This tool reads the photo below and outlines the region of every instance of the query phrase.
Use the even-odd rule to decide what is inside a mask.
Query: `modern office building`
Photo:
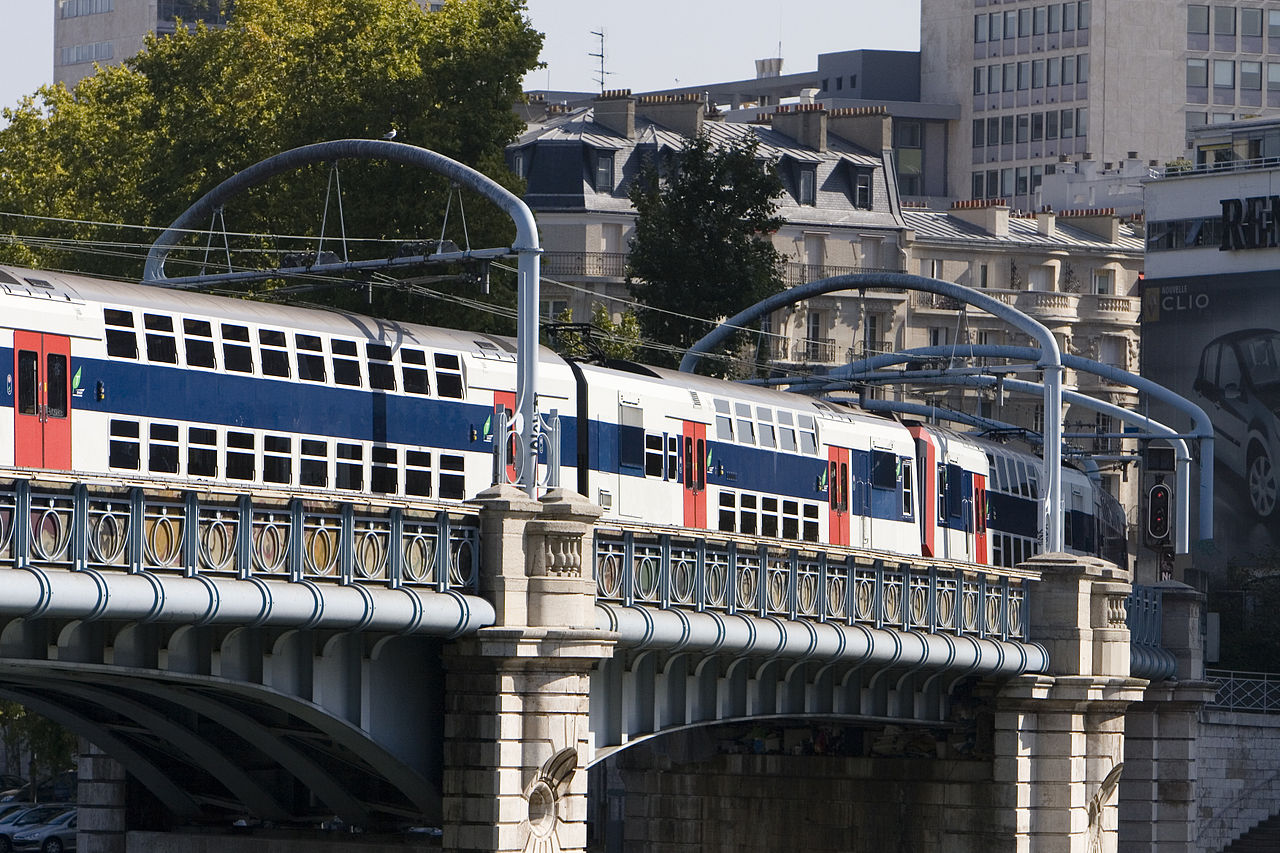
[[[1280,102],[1280,8],[1266,8],[1262,3],[1228,0],[1210,5],[1168,0],[1126,0],[1122,3],[1098,4],[1085,0],[1045,3],[1022,0],[923,0],[921,32],[921,97],[927,101],[959,104],[961,115],[948,156],[948,189],[953,198],[1007,198],[1015,209],[1038,209],[1037,188],[1061,161],[1095,160],[1106,170],[1125,160],[1168,162],[1184,155],[1188,128],[1277,112]]]
[[[81,79],[93,73],[94,64],[108,65],[120,62],[141,51],[146,33],[153,32],[164,34],[173,32],[177,20],[190,24],[202,22],[212,26],[220,25],[234,0],[59,0],[55,3],[54,58],[54,80],[71,87]],[[441,6],[441,0],[417,0],[425,8],[433,10]]]

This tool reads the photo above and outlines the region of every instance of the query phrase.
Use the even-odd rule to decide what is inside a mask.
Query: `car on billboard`
[[[1253,512],[1260,518],[1269,519],[1276,515],[1278,495],[1280,491],[1280,471],[1276,467],[1280,457],[1280,330],[1252,328],[1235,331],[1215,338],[1206,345],[1201,355],[1194,390],[1210,403],[1209,414],[1214,425],[1216,459],[1243,478]]]

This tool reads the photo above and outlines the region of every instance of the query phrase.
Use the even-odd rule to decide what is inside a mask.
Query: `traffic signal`
[[[1168,538],[1170,531],[1171,488],[1163,483],[1157,483],[1149,489],[1147,508],[1147,531],[1151,540],[1158,542]]]

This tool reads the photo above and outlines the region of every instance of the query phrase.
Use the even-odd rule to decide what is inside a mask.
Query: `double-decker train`
[[[13,416],[0,416],[0,467],[18,471],[73,472],[171,488],[207,488],[228,483],[291,494],[448,504],[465,501],[492,483],[495,410],[514,408],[516,372],[514,342],[502,337],[11,267],[0,267],[0,360],[11,366],[0,402]],[[799,395],[633,364],[607,367],[565,360],[545,348],[540,354],[538,410],[560,413],[561,483],[586,495],[617,522],[684,528],[1006,566],[1016,565],[1040,551],[1040,459],[1002,445],[927,425],[903,423]],[[1082,474],[1068,469],[1063,476],[1068,549],[1125,562],[1124,515],[1117,502]]]

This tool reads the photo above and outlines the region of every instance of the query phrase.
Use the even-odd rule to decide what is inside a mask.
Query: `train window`
[[[117,469],[138,470],[140,459],[140,429],[137,421],[111,420],[109,427],[110,438],[109,449],[109,466]]]
[[[872,450],[872,487],[882,489],[896,489],[898,480],[898,458],[894,453],[884,451]]]
[[[817,447],[816,424],[814,418],[809,415],[802,414],[798,416],[799,429],[799,433],[801,452],[812,455],[817,453]]]
[[[39,384],[39,353],[33,350],[19,350],[17,362],[18,384],[18,398],[17,402],[19,414],[28,415],[38,415],[38,400],[37,391]]]
[[[751,418],[752,407],[748,404],[738,403],[735,407],[737,434],[739,442],[755,445],[755,432],[754,423]]]
[[[372,447],[371,452],[371,472],[370,485],[373,492],[383,494],[394,494],[398,492],[399,481],[398,452],[396,448],[388,447]]]
[[[295,340],[297,351],[297,375],[300,380],[315,382],[324,382],[326,378],[325,362],[323,354],[321,339],[317,336],[304,334],[295,334]]]
[[[216,368],[215,352],[212,337],[212,324],[208,321],[184,318],[183,322],[185,357],[187,366],[210,368]]]
[[[739,519],[739,531],[744,534],[755,535],[758,527],[757,504],[757,499],[755,495],[744,494],[740,496]]]
[[[798,539],[800,530],[799,525],[799,505],[797,501],[791,500],[784,500],[782,504],[782,538],[792,540]]]
[[[47,383],[46,418],[66,418],[68,414],[68,378],[67,355],[60,353],[46,353],[46,379]]]
[[[721,490],[719,500],[719,531],[724,532],[734,532],[736,520],[736,494],[727,490]]]
[[[406,393],[426,395],[430,393],[430,386],[429,375],[426,365],[425,353],[420,350],[401,348],[400,353],[404,389]]]
[[[963,516],[964,498],[964,478],[962,469],[959,465],[947,464],[947,484],[948,488],[947,499],[947,505],[948,515],[953,518],[959,518]]]
[[[937,515],[936,524],[942,524],[947,515],[946,495],[947,487],[947,471],[946,466],[942,464],[936,465],[937,473]]]
[[[769,537],[777,537],[779,522],[778,514],[779,502],[777,497],[762,497],[761,528],[761,535]]]
[[[326,440],[310,439],[300,439],[300,462],[299,479],[300,485],[306,486],[325,487],[328,483],[328,449]]]
[[[267,482],[287,484],[292,482],[292,443],[290,437],[268,435],[263,437],[263,480]]]
[[[1023,496],[1030,496],[1031,492],[1026,466],[1022,460],[1015,460],[1015,464],[1018,486],[1017,493]]]
[[[465,497],[464,459],[461,455],[442,454],[439,459],[439,465],[440,471],[439,494],[441,498],[452,499],[461,499]]]
[[[351,444],[339,442],[336,446],[336,466],[335,487],[340,489],[361,490],[363,486],[363,447],[358,444]]]
[[[226,439],[226,476],[231,479],[244,480],[255,480],[255,436],[251,433],[228,431]]]
[[[187,472],[189,476],[217,477],[217,435],[214,429],[192,427],[188,429]]]
[[[645,441],[643,427],[643,410],[637,406],[622,404],[619,408],[618,437],[618,460],[620,472],[639,475],[644,473],[645,459]]]
[[[361,383],[357,346],[355,342],[346,340],[332,339],[331,344],[333,359],[334,380],[336,384],[359,387]]]
[[[778,411],[779,437],[779,445],[781,449],[790,452],[796,452],[798,448],[796,436],[796,433],[793,427],[793,418],[790,412],[782,411]]]
[[[776,448],[775,429],[773,423],[761,422],[759,425],[759,443],[761,447],[770,448]]]
[[[679,444],[680,438],[677,436],[667,436],[666,465],[666,480],[674,482],[679,479],[678,469],[679,465]]]
[[[664,435],[645,435],[645,476],[650,477],[662,478],[665,470],[664,447]]]
[[[223,361],[225,370],[244,373],[253,373],[252,351],[249,345],[250,338],[247,327],[222,323],[221,328],[223,343]]]
[[[285,333],[277,330],[260,329],[259,334],[260,354],[262,373],[267,376],[290,377],[291,373],[289,357],[287,349],[287,339]]]
[[[732,420],[730,416],[730,408],[728,402],[720,399],[714,399],[714,406],[716,413],[716,436],[719,441],[733,441],[733,433]]]
[[[1038,480],[1038,472],[1032,467],[1028,466],[1028,476],[1029,496],[1038,499],[1039,495]]]
[[[464,395],[464,387],[459,357],[455,354],[435,353],[434,358],[436,373],[436,386],[439,396],[449,398],[462,399]]]
[[[804,520],[803,527],[804,540],[818,542],[819,534],[819,509],[817,504],[805,503],[803,507]]]
[[[162,473],[177,473],[179,468],[179,429],[177,425],[165,424],[152,424],[149,429],[148,456],[148,468],[151,472]]]
[[[174,335],[174,327],[172,317],[152,314],[144,314],[144,324],[147,331],[146,335],[147,357],[150,362],[176,364],[177,360],[176,341]]]
[[[902,516],[908,519],[913,518],[914,498],[913,491],[914,487],[913,464],[910,459],[904,459],[902,463]]]
[[[431,475],[432,461],[430,452],[406,450],[405,457],[405,493],[409,495],[424,496],[428,497],[432,494],[431,485]]]
[[[368,378],[370,388],[375,390],[390,391],[396,390],[396,385],[394,367],[392,363],[392,352],[391,347],[379,344],[366,344],[366,351]]]
[[[138,357],[136,334],[134,330],[134,320],[131,312],[115,309],[104,309],[104,320],[107,327],[105,331],[108,356],[114,357],[134,359]]]

